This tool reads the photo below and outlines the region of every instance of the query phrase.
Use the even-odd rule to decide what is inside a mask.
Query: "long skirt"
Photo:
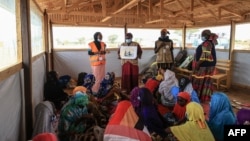
[[[129,62],[127,62],[122,65],[122,75],[121,84],[122,90],[126,90],[128,94],[129,93],[131,92],[133,88],[138,86],[139,74],[139,69],[138,65],[134,65]]]
[[[100,85],[100,84],[102,80],[105,76],[105,65],[100,65],[98,66],[91,66],[93,75],[95,76],[95,83],[92,88],[92,92],[95,93],[97,93],[99,89]]]
[[[210,77],[213,75],[214,69],[215,67],[213,66],[211,67],[200,67],[199,70],[195,71],[194,72],[191,79],[192,81],[193,89],[196,90],[198,96],[200,100],[200,102],[205,102],[210,101],[210,99],[214,89],[213,84],[213,79]]]

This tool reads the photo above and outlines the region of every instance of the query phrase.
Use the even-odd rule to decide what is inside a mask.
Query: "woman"
[[[166,126],[166,123],[164,119],[160,114],[157,109],[157,106],[154,99],[152,94],[151,93],[148,89],[143,87],[144,88],[135,87],[131,92],[131,102],[138,116],[142,118],[144,123],[147,127],[150,133],[153,134],[155,133],[165,139],[166,133],[164,130]]]
[[[94,75],[96,79],[96,83],[93,85],[92,89],[93,93],[97,93],[100,86],[100,83],[102,79],[103,79],[105,75],[106,57],[106,53],[107,53],[106,49],[106,45],[102,40],[102,36],[101,32],[96,32],[94,35],[94,41],[90,42],[89,45],[89,49],[88,53],[91,67],[93,75]]]
[[[178,86],[178,81],[175,76],[175,73],[173,71],[167,70],[164,73],[164,80],[160,83],[159,88],[158,90],[161,95],[161,103],[165,106],[169,108],[171,111],[174,106],[176,102],[176,98],[174,96],[171,92],[172,87],[177,86]]]
[[[211,77],[213,74],[216,63],[216,54],[215,45],[217,45],[217,40],[218,36],[210,31],[210,30],[207,29],[202,31],[201,36],[203,42],[198,46],[196,50],[194,60],[195,58],[194,72],[193,70],[192,81],[193,87],[196,91],[201,102],[205,102],[210,100],[210,97],[213,92],[213,82]]]
[[[142,54],[142,50],[140,45],[139,44],[139,43],[132,41],[133,36],[132,33],[127,33],[126,36],[126,42],[121,45],[122,46],[130,47],[131,46],[135,46],[137,47],[136,58],[134,59],[127,59],[121,58],[120,53],[121,51],[119,47],[118,54],[118,58],[121,59],[122,71],[121,86],[122,90],[124,90],[128,93],[130,93],[133,88],[137,86],[138,86],[139,74],[138,59],[141,59]]]
[[[186,109],[186,115],[187,121],[183,124],[171,127],[166,129],[166,132],[173,134],[174,138],[177,138],[177,140],[182,141],[215,141],[215,140],[211,131],[206,123],[203,109],[201,105],[195,102],[191,102],[187,104]]]
[[[86,88],[81,88],[83,89],[79,88],[83,86],[78,86],[72,91],[76,92],[74,94],[62,109],[60,114],[60,118],[58,128],[58,137],[60,141],[69,141],[73,139],[79,139],[84,135],[92,138],[96,138],[96,136],[95,135],[88,132],[89,130],[97,125],[97,121],[96,118],[98,118],[98,114],[94,111],[93,107],[90,107],[90,102],[88,96],[84,91],[86,91]]]
[[[224,125],[232,125],[236,124],[236,118],[233,111],[230,101],[226,94],[225,94],[221,92],[214,92],[211,98],[210,105],[209,119],[208,124],[216,140],[217,141],[223,141],[224,139]]]
[[[193,88],[192,83],[191,83],[189,78],[183,77],[181,77],[179,81],[179,87],[174,86],[171,90],[172,92],[172,94],[177,95],[178,95],[179,92],[188,92],[186,93],[190,94],[191,98],[191,102],[192,101],[199,103],[200,103],[199,97],[198,97],[196,92]]]
[[[92,86],[93,88],[93,86],[96,82],[95,76],[92,74],[89,74],[85,75],[83,82],[83,86],[87,89],[87,94],[89,94],[93,95]]]
[[[186,117],[185,116],[186,110],[186,106],[191,100],[190,94],[186,92],[180,92],[177,97],[177,102],[174,107],[172,112],[170,113],[168,113],[164,116],[170,125],[176,125],[181,124],[184,120],[185,122]]]
[[[159,70],[160,68],[167,69],[172,69],[173,61],[174,63],[173,50],[173,41],[169,38],[168,34],[170,34],[168,30],[167,32],[167,28],[166,30],[165,28],[161,30],[161,36],[157,39],[159,40],[155,41],[155,46],[154,51],[156,55],[156,60],[158,68]]]
[[[132,105],[130,101],[126,100],[123,100],[119,102],[116,109],[114,113],[111,117],[108,124],[105,129],[104,136],[104,141],[112,141],[117,140],[115,141],[126,140],[151,141],[151,138],[147,128],[146,127],[139,116],[136,114]]]
[[[54,102],[57,109],[60,109],[63,104],[68,100],[68,94],[65,92],[64,91],[59,81],[58,74],[56,71],[51,71],[49,72],[48,72],[47,76],[47,80],[45,84],[44,85],[44,100],[49,100],[53,99],[53,103]]]

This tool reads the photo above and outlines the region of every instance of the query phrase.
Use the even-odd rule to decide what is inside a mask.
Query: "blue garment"
[[[236,118],[231,106],[230,101],[226,94],[225,94],[221,92],[214,92],[211,98],[210,107],[210,113],[209,118],[208,125],[216,140],[217,141],[223,141],[224,139],[224,133],[223,135],[224,129],[224,125],[231,125],[236,124]]]
[[[178,86],[174,86],[171,88],[171,92],[174,97],[175,100],[177,100],[178,93],[180,92],[180,88]],[[191,101],[195,102],[200,103],[200,101],[195,90],[192,90],[191,95]]]

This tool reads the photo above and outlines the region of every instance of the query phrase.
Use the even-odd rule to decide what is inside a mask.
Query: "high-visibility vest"
[[[98,53],[100,54],[90,55],[89,59],[90,61],[90,65],[93,66],[103,65],[107,63],[106,62],[105,54],[102,54]],[[97,53],[103,51],[104,53],[105,49],[105,45],[104,42],[101,42],[101,48],[102,49],[98,50],[94,42],[90,42],[92,43],[89,43],[89,45],[91,49],[91,50],[93,53]]]

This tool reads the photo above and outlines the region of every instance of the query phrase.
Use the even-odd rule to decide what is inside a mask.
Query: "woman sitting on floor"
[[[171,140],[176,140],[176,137],[178,141],[215,141],[215,140],[211,131],[205,120],[204,112],[202,106],[199,104],[195,102],[191,102],[187,104],[186,109],[186,115],[187,121],[184,123],[180,125],[172,126],[166,129],[166,132],[170,134],[169,135],[168,138]],[[173,134],[173,136],[169,136],[172,134]]]
[[[171,92],[172,87],[177,86],[178,86],[178,81],[175,76],[175,73],[173,71],[167,70],[164,73],[164,80],[161,82],[158,90],[160,94],[161,98],[161,104],[162,104],[167,107],[171,110],[172,110],[176,102],[176,98],[174,96]]]
[[[221,92],[214,92],[212,96],[211,97],[210,106],[209,119],[208,124],[216,140],[217,141],[223,141],[224,139],[224,125],[231,125],[236,124],[236,118],[232,109],[232,107],[229,99],[227,95]]]
[[[149,132],[147,128],[144,124],[142,119],[136,114],[132,105],[130,101],[128,100],[123,100],[118,103],[118,104],[116,109],[113,115],[112,115],[106,128],[105,127],[104,137],[103,141],[123,141],[127,140],[148,141],[152,141]]]
[[[171,91],[174,96],[176,95],[177,96],[179,92],[185,92],[189,93],[191,97],[191,101],[193,101],[199,103],[200,103],[200,101],[195,90],[193,89],[192,84],[189,78],[183,77],[182,76],[179,80],[179,87],[177,86],[172,87]]]
[[[71,96],[69,100],[66,104],[61,111],[59,123],[58,128],[58,136],[60,141],[80,140],[84,138],[90,140],[92,139],[95,140],[98,138],[94,132],[96,130],[92,130],[95,128],[99,130],[100,129],[101,129],[98,125],[98,121],[96,120],[101,120],[100,115],[98,111],[99,110],[94,107],[93,107],[86,92],[86,88],[82,87],[83,86],[79,86],[74,89],[78,89],[72,91],[75,92],[73,96]]]
[[[150,91],[146,88],[142,87],[143,88],[136,87],[131,91],[130,98],[131,102],[138,116],[142,119],[144,123],[147,127],[149,131],[152,136],[157,136],[158,134],[161,138],[165,138],[166,136],[166,132],[163,130],[167,127],[165,119],[163,118],[159,112],[158,112],[156,103],[154,98]]]
[[[164,115],[164,117],[167,121],[170,126],[174,125],[178,125],[186,121],[186,116],[185,118],[186,110],[186,106],[191,100],[190,94],[186,92],[180,92],[177,97],[177,101],[172,112],[170,112]]]

